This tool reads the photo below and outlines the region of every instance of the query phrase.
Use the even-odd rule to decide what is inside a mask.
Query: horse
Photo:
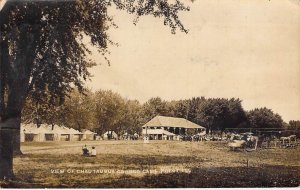
[[[249,139],[248,142],[250,143],[250,147],[254,145],[254,150],[258,150],[257,149],[259,138],[258,136],[252,136],[252,135],[247,139]],[[254,144],[255,142],[255,146]]]
[[[254,146],[254,150],[257,150],[258,142],[259,142],[259,138],[258,136],[248,135],[243,135],[245,136],[241,137],[242,138],[240,139],[245,141],[245,147],[248,148],[253,148]]]
[[[281,136],[280,141],[282,141],[282,145],[284,146],[288,146],[291,145],[292,141],[293,138],[296,143],[296,135],[291,135],[287,137],[282,137]],[[289,142],[286,144],[285,141]]]

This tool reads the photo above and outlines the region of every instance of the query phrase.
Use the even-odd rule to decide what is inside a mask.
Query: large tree
[[[300,121],[298,120],[290,120],[288,126],[287,125],[288,129],[295,131],[294,132],[299,138],[300,134]]]
[[[70,127],[76,129],[80,131],[83,129],[91,129],[94,127],[95,117],[95,109],[93,93],[89,91],[87,91],[83,94],[78,92],[79,91],[74,91],[69,95],[71,96],[67,97],[62,107],[63,107],[61,114],[63,116],[63,120],[61,123],[59,115],[57,115],[57,122],[58,123],[54,122],[56,124],[60,124],[60,123],[68,127]]]
[[[298,120],[290,120],[289,122],[289,126],[287,126],[291,129],[300,130],[300,121]]]
[[[23,107],[21,122],[24,123],[35,123],[39,128],[40,124],[44,123],[52,125],[56,124],[61,125],[65,124],[65,115],[66,109],[65,104],[60,104],[60,102],[55,102],[49,103],[49,98],[51,97],[44,97],[44,99],[39,99],[38,101],[34,99],[30,96],[28,96],[25,102],[24,109]]]
[[[212,98],[204,100],[203,98],[197,108],[195,121],[199,124],[201,124],[207,128],[209,130],[223,130],[226,128],[232,128],[237,127],[241,124],[246,121],[246,116],[241,104],[241,100],[232,98],[230,99],[221,98],[211,99]]]
[[[140,133],[141,131],[141,127],[142,123],[141,123],[143,118],[141,118],[142,114],[141,115],[142,108],[141,104],[136,100],[127,100],[125,104],[125,108],[122,120],[121,121],[122,130],[125,132],[132,134],[136,133],[134,132]]]
[[[28,0],[12,1],[8,0],[0,13],[0,94],[0,115],[1,119],[0,124],[0,179],[13,176],[12,163],[13,159],[13,139],[20,131],[20,123],[22,110],[25,102],[26,97],[30,94],[37,99],[46,95],[50,95],[52,101],[63,101],[66,94],[76,87],[81,91],[83,88],[83,81],[87,79],[90,75],[87,69],[94,64],[86,59],[86,55],[90,52],[83,40],[85,36],[89,37],[91,44],[98,47],[100,53],[105,53],[109,41],[107,33],[107,29],[112,25],[111,18],[108,14],[107,10],[109,6],[116,6],[116,8],[124,10],[137,16],[137,21],[139,16],[146,15],[152,15],[156,17],[163,17],[165,25],[169,25],[173,33],[177,27],[186,33],[186,31],[178,17],[178,11],[188,10],[182,3],[176,1],[172,5],[166,0],[83,0],[72,1],[68,0],[54,1],[26,1]]]
[[[283,126],[283,121],[280,115],[276,113],[275,113],[270,109],[263,107],[265,108],[256,108],[247,112],[247,118],[250,124],[250,127],[257,128],[282,128]]]
[[[169,115],[168,114],[168,111],[167,102],[163,100],[159,97],[154,97],[156,98],[151,98],[146,102],[143,105],[142,110],[143,122],[141,123],[145,123],[147,122],[153,118],[158,115],[165,116]]]
[[[123,117],[125,110],[125,104],[124,100],[120,95],[109,90],[109,91],[100,90],[100,91],[95,92],[94,98],[95,110],[95,124],[94,128],[98,134],[102,134],[107,131],[119,131],[121,127],[121,122],[120,122]]]

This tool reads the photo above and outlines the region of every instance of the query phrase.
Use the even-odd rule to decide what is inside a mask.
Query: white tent
[[[40,141],[54,141],[54,139],[55,133],[52,131],[50,126],[43,124],[38,128],[38,131],[40,135]]]
[[[83,134],[77,130],[76,130],[72,128],[68,128],[63,126],[61,127],[57,125],[52,126],[52,125],[41,124],[38,128],[36,124],[30,123],[32,124],[21,124],[20,139],[21,142],[30,141],[72,141],[81,140]]]
[[[108,131],[103,134],[103,139],[118,139],[118,135],[113,131]]]
[[[63,126],[61,127],[60,128],[61,131],[60,136],[60,141],[70,141],[71,137],[71,135],[69,129],[69,128]]]
[[[65,134],[66,132],[67,131],[63,130],[63,128],[57,125],[52,126],[54,127],[50,126],[51,130],[54,134],[54,141],[60,141],[61,139],[61,134]]]
[[[51,126],[53,125],[45,125],[45,128],[47,132],[45,133],[48,134],[53,134],[53,141],[59,141],[61,136],[61,134],[64,134],[67,135],[71,133],[69,131],[64,129],[65,128],[57,125]]]
[[[82,140],[94,140],[97,133],[92,132],[92,131],[85,129],[86,130],[82,130],[82,135],[83,133]]]
[[[25,125],[21,125],[20,138],[21,136],[21,142],[28,141],[45,141],[45,135],[47,132],[48,131],[45,126],[41,125],[39,128],[34,124],[29,124]]]
[[[70,139],[72,141],[80,141],[82,138],[83,134],[79,131],[72,128],[69,128],[70,136],[71,134]]]
[[[35,124],[21,124],[20,136],[20,140],[21,142],[30,141],[39,141],[39,135],[36,129],[35,128],[37,127],[33,125]]]
[[[122,135],[122,138],[125,140],[131,140],[131,137],[132,135],[126,132]]]

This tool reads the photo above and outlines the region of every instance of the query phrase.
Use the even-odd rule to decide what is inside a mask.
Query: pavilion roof
[[[170,117],[162,116],[156,116],[143,126],[144,127],[178,127],[190,129],[197,129],[201,128],[203,129],[205,128],[188,120],[183,118]]]
[[[147,129],[147,133],[148,135],[157,134],[161,134],[170,136],[174,136],[175,134],[165,130],[161,129]]]

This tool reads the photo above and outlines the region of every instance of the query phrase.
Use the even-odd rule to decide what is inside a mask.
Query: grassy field
[[[151,141],[148,145],[140,141],[83,141],[81,142],[65,142],[23,143],[21,148],[24,155],[14,158],[14,169],[17,180],[12,182],[2,182],[1,187],[277,187],[288,186],[292,187],[299,186],[300,182],[300,148],[280,149],[265,149],[251,152],[243,151],[230,151],[226,144],[221,142],[189,142],[167,141]],[[89,147],[95,146],[98,154],[97,157],[85,157],[81,156],[81,148],[85,144]]]

